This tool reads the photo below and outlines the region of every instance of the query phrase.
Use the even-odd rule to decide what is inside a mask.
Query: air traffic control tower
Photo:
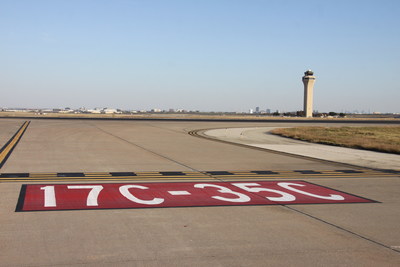
[[[316,77],[312,75],[314,75],[314,74],[311,70],[307,70],[304,74],[305,74],[302,78],[302,79],[304,86],[304,109],[305,117],[312,117],[313,115],[313,89]]]

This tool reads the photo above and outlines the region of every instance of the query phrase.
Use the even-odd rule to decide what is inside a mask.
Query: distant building
[[[253,114],[254,113],[253,109],[249,109],[249,114]]]
[[[120,112],[116,109],[108,108],[106,108],[102,110],[102,113],[109,114],[115,114]]]
[[[256,113],[260,113],[260,108],[258,107],[256,107],[255,110]]]
[[[72,113],[75,111],[69,108],[66,108],[61,110],[60,109],[59,113]]]
[[[90,113],[97,114],[104,113],[104,110],[108,108],[101,108],[97,107],[93,109],[89,109],[86,111]]]

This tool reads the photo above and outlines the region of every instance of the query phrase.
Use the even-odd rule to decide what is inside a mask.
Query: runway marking
[[[188,195],[192,194],[187,191],[168,191],[168,193],[175,196],[176,195],[180,195],[178,196],[184,195]]]
[[[110,172],[110,175],[113,176],[136,176],[136,174],[132,172]]]
[[[83,173],[57,173],[57,177],[85,177],[85,174]]]
[[[278,172],[270,171],[251,171],[251,173],[254,173],[260,175],[266,175],[279,174]]]
[[[30,121],[25,121],[21,127],[19,129],[11,138],[0,150],[0,168],[4,165],[8,158],[11,154],[14,149],[22,137],[23,135],[30,123]]]
[[[326,178],[356,178],[379,177],[400,177],[400,170],[376,171],[365,169],[361,170],[271,170],[235,171],[212,171],[196,172],[190,171],[146,172],[70,172],[48,173],[0,173],[0,182],[26,182],[51,181],[59,182],[66,181],[92,181],[96,180],[103,181],[119,181],[130,180],[135,181],[162,180],[218,180],[222,181],[237,180],[262,179],[266,180],[273,179],[291,179]]]
[[[315,184],[299,180],[289,181],[263,181],[241,182],[191,182],[169,183],[141,183],[137,184],[125,183],[79,184],[26,184],[21,186],[20,195],[16,208],[16,212],[25,211],[83,210],[92,209],[113,209],[183,207],[216,206],[268,205],[318,204],[367,203],[372,203],[376,201]]]
[[[209,172],[204,172],[206,173],[214,176],[214,175],[218,176],[219,175],[225,175],[223,176],[228,175],[234,175],[234,173],[226,171],[207,171]]]
[[[304,174],[322,174],[321,172],[310,170],[296,170],[293,172]]]
[[[160,172],[161,175],[168,176],[177,176],[186,175],[185,173],[181,172]]]

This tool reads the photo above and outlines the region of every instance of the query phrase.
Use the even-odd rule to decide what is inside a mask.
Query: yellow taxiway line
[[[31,121],[25,121],[24,123],[16,133],[3,147],[0,151],[0,168],[3,166],[7,159],[8,158],[20,139],[27,128],[30,122]]]

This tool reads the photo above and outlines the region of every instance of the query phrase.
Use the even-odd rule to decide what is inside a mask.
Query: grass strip
[[[344,147],[369,150],[389,153],[400,154],[400,126],[390,126],[386,127],[308,127],[282,128],[274,129],[271,133],[282,136],[310,142]]]

